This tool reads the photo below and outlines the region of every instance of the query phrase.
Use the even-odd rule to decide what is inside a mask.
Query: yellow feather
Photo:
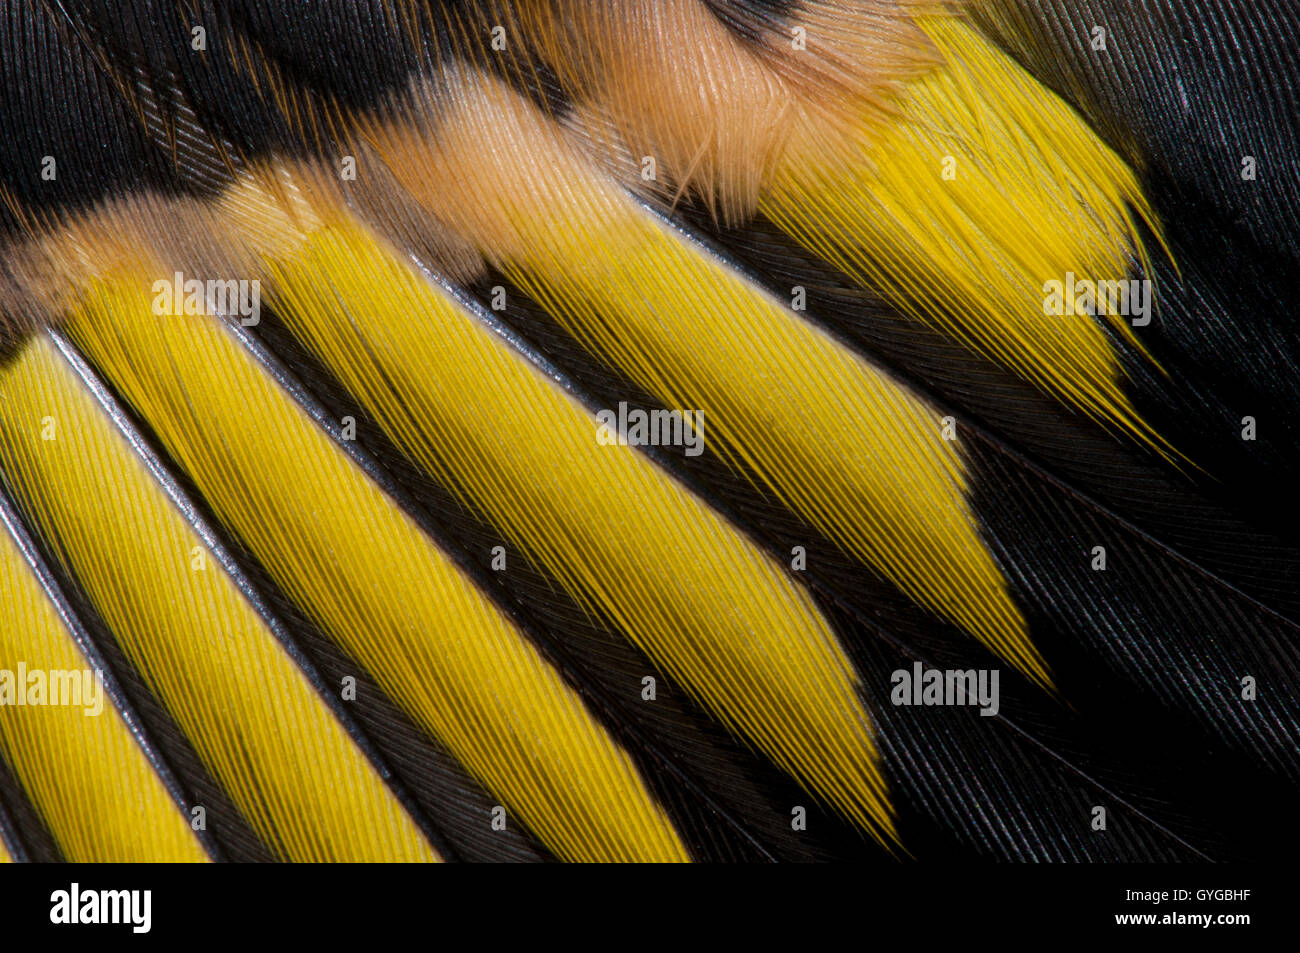
[[[426,141],[395,127],[372,128],[368,134],[394,175],[441,220],[451,222],[588,346],[671,408],[703,411],[713,448],[730,461],[746,463],[774,494],[858,558],[874,566],[917,601],[967,629],[1030,676],[1047,685],[1050,678],[967,505],[964,464],[954,444],[942,438],[941,414],[847,349],[687,242],[635,204],[613,181],[599,174],[532,105],[492,80],[449,77],[453,90],[439,108],[442,120]],[[504,143],[528,143],[528,150],[503,148],[484,154],[480,144],[489,135]],[[531,174],[531,163],[548,168],[546,177]]]
[[[102,285],[70,323],[70,333],[146,419],[222,520],[237,533],[277,582],[415,718],[559,857],[575,860],[684,860],[687,852],[628,757],[527,639],[315,425],[216,320],[199,317],[151,317],[148,271]]]
[[[54,838],[64,858],[72,862],[200,862],[208,859],[206,852],[119,713],[100,686],[100,710],[95,712],[84,695],[78,704],[0,705],[0,751]],[[11,672],[20,660],[29,672],[89,672],[90,666],[13,539],[0,530],[0,604],[5,607],[7,623],[0,629],[0,658]]]
[[[1127,281],[1133,262],[1145,255],[1130,208],[1154,228],[1153,215],[1130,168],[1060,99],[1037,83],[959,18],[934,17],[917,20],[945,58],[945,64],[909,81],[897,97],[896,112],[881,120],[867,103],[854,118],[806,102],[759,208],[782,229],[841,269],[889,296],[916,319],[932,324],[1094,418],[1168,454],[1164,440],[1144,421],[1123,390],[1117,355],[1098,322],[1105,321],[1142,352],[1128,318],[1110,310],[1095,319],[1066,299],[1061,315],[1044,313],[1048,281],[1067,283],[1069,274],[1093,281]]]
[[[10,488],[23,511],[84,588],[131,662],[137,667],[256,832],[284,858],[294,860],[437,860],[412,820],[224,570],[206,554],[202,540],[155,481],[48,338],[34,338],[0,376],[0,456]],[[107,287],[87,300],[87,314],[112,312],[113,290]]]
[[[850,664],[806,593],[783,577],[774,561],[630,447],[599,445],[595,417],[419,275],[354,225],[339,219],[300,236],[296,250],[285,243],[296,232],[287,215],[274,227],[274,207],[265,197],[258,222],[248,221],[258,201],[251,185],[225,202],[264,247],[282,247],[267,263],[278,312],[376,416],[395,441],[541,563],[585,606],[615,624],[731,726],[746,735],[781,765],[877,835],[892,839],[892,823],[869,729]],[[315,213],[299,206],[295,216],[301,223]]]
[[[866,286],[881,292],[914,319],[936,327],[1084,413],[1173,459],[1178,456],[1141,416],[1124,391],[1119,361],[1103,324],[1143,356],[1145,351],[1118,302],[1103,301],[1096,316],[1067,292],[1059,313],[1045,313],[1050,281],[1126,282],[1147,253],[1136,232],[1139,219],[1161,235],[1134,173],[1075,112],[973,29],[958,5],[941,0],[802,0],[784,16],[790,31],[761,26],[747,43],[694,0],[596,4],[523,3],[522,25],[576,101],[573,119],[589,152],[619,171],[629,187],[656,192],[674,202],[687,191],[732,225],[760,211],[792,237]]]

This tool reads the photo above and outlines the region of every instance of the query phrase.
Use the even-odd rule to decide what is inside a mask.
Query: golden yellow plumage
[[[68,331],[150,423],[171,453],[194,478],[212,507],[284,588],[411,713],[559,855],[572,859],[678,859],[684,851],[627,758],[534,647],[457,569],[391,500],[384,496],[267,376],[214,319],[155,319],[143,273],[90,299]],[[257,407],[257,421],[250,427],[243,411]]]
[[[151,475],[49,340],[36,337],[2,374],[6,400],[0,411],[0,456],[11,490],[81,583],[122,646],[260,835],[288,860],[432,860],[436,857],[403,809],[297,667]],[[87,314],[114,314],[129,322],[120,287],[98,284],[88,290]],[[54,439],[43,439],[43,419],[52,417]]]
[[[65,856],[72,862],[193,862],[207,860],[206,852],[111,700],[101,695],[98,707],[82,696],[80,705],[0,706],[0,750],[28,791]],[[5,605],[8,619],[0,631],[0,659],[21,661],[30,670],[85,673],[93,670],[13,540],[5,533],[0,536],[0,604]],[[68,757],[51,757],[50,752],[65,752]]]

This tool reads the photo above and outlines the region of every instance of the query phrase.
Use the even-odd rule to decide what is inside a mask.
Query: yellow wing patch
[[[420,831],[220,565],[209,557],[203,542],[152,477],[48,338],[33,338],[0,376],[0,456],[7,481],[20,507],[83,587],[128,657],[165,705],[255,831],[284,859],[304,861],[437,860]],[[105,306],[105,299],[93,296],[87,310]]]
[[[532,644],[329,439],[214,318],[184,316],[156,318],[150,314],[150,271],[103,286],[70,325],[70,333],[138,409],[216,512],[243,540],[275,580],[417,720],[560,857],[575,860],[684,860],[687,852],[630,760]]]
[[[1121,387],[1122,370],[1104,324],[1144,355],[1130,320],[1150,320],[1155,290],[1133,284],[1134,265],[1147,257],[1136,223],[1159,229],[1134,173],[1076,113],[973,29],[957,3],[923,0],[803,0],[778,17],[756,17],[750,42],[727,28],[698,0],[648,0],[631,11],[623,4],[525,3],[520,27],[555,70],[576,104],[573,120],[584,148],[618,170],[630,187],[654,191],[673,201],[688,191],[729,224],[742,223],[759,210],[800,243],[862,283],[884,294],[914,319],[932,325],[1094,419],[1171,457],[1176,454],[1140,415]]]
[[[0,526],[0,605],[5,606],[6,622],[0,629],[0,658],[11,673],[21,661],[27,673],[38,672],[44,688],[41,704],[17,705],[12,697],[0,706],[0,749],[66,859],[72,862],[200,862],[209,859],[188,821],[156,773],[100,682],[96,688],[91,667],[13,539]],[[76,687],[69,674],[81,687],[60,689],[58,699],[49,694],[55,684]],[[26,692],[29,685],[18,680],[16,689]]]
[[[395,176],[440,219],[457,221],[459,230],[567,326],[589,349],[625,373],[670,408],[703,411],[714,450],[754,471],[774,494],[858,558],[872,565],[917,601],[967,629],[1030,676],[1045,684],[1050,679],[965,500],[965,470],[954,444],[942,438],[941,414],[863,360],[674,233],[592,168],[535,108],[493,80],[463,80],[442,106],[443,120],[427,142],[397,128],[371,129],[369,136]],[[482,152],[484,137],[528,146]],[[550,169],[546,177],[529,175],[529,162]],[[455,217],[452,199],[466,211]]]
[[[791,236],[860,281],[885,293],[912,317],[930,323],[1097,420],[1167,454],[1167,444],[1140,415],[1122,389],[1119,361],[1099,322],[1106,322],[1141,352],[1130,321],[1151,317],[1135,315],[1130,272],[1144,253],[1133,213],[1154,227],[1154,218],[1132,170],[1065,104],[957,18],[923,18],[918,21],[946,59],[943,65],[909,81],[897,96],[896,113],[882,120],[864,107],[855,118],[805,105],[759,208]],[[1082,281],[1118,283],[1116,298],[1094,303],[1096,318],[1068,291]],[[1052,304],[1053,281],[1067,290],[1058,308]],[[1137,289],[1150,309],[1153,291]]]
[[[775,761],[879,836],[892,838],[892,824],[868,723],[849,662],[805,591],[785,579],[773,560],[628,446],[600,446],[596,418],[436,288],[355,226],[339,220],[304,237],[298,250],[267,261],[279,314],[377,417],[395,441],[549,570],[584,605],[611,621],[734,728],[750,738]]]

